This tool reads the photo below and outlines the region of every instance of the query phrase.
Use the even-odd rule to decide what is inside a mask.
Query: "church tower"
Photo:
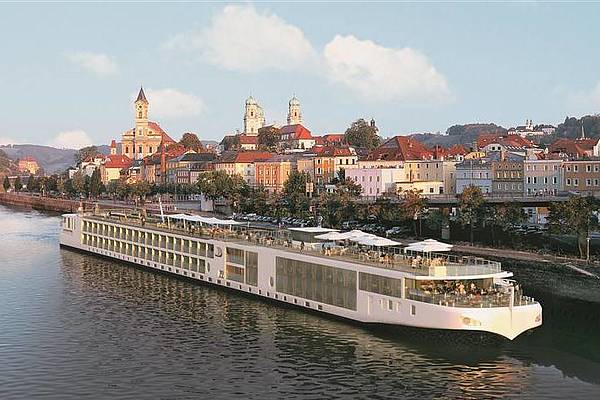
[[[141,87],[137,98],[134,104],[135,108],[135,136],[145,136],[148,130],[148,113],[149,103],[146,98],[145,94],[142,87]]]
[[[289,125],[302,124],[302,115],[301,111],[300,102],[295,96],[289,101],[289,105],[287,119],[287,124]]]
[[[265,120],[264,113],[262,108],[251,95],[246,101],[245,105],[244,124],[244,134],[254,136],[258,135],[258,130],[265,125]]]

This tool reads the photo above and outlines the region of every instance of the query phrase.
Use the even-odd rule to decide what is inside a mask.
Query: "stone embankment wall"
[[[24,207],[41,210],[60,212],[76,212],[80,204],[80,202],[76,200],[26,195],[22,194],[8,193],[0,193],[0,204]],[[85,200],[83,203],[85,210],[94,208],[94,203]]]

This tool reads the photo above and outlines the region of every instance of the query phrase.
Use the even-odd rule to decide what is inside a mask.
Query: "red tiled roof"
[[[311,149],[312,152],[318,156],[325,157],[350,156],[356,155],[350,147],[346,146],[338,147],[340,146],[327,145],[329,146],[316,146]]]
[[[292,125],[287,125],[280,128],[279,132],[282,137],[288,136],[290,138],[287,140],[305,140],[313,138],[310,131],[301,124],[296,124]]]
[[[268,159],[273,156],[273,153],[262,151],[243,151],[237,152],[233,151],[229,151],[222,154],[220,158],[217,162],[224,163],[253,163],[259,161],[263,161]]]
[[[128,157],[124,155],[111,155],[106,158],[104,165],[105,168],[119,168],[117,169],[129,168],[132,164],[132,160]]]
[[[174,143],[175,143],[175,140],[174,140],[162,129],[158,123],[151,121],[148,122],[149,129],[157,133],[160,133],[165,144]]]
[[[240,145],[247,144],[252,144],[257,145],[258,143],[258,136],[246,135],[247,134],[242,134],[240,135],[239,136],[239,141]]]
[[[456,144],[447,149],[445,149],[445,154],[448,156],[465,155],[469,152],[462,145],[458,144]]]
[[[116,140],[113,139],[111,142],[110,147],[112,148],[116,148]]]
[[[504,146],[521,148],[528,147],[534,147],[533,143],[529,140],[517,134],[481,134],[477,139],[477,147],[482,148],[493,143],[497,143]]]
[[[389,160],[396,161],[419,160],[432,159],[434,155],[433,152],[418,141],[410,137],[404,136],[396,136],[390,139],[389,139],[369,153],[369,155],[365,158],[368,160]]]
[[[587,152],[592,150],[593,145],[589,148],[589,143],[585,143],[585,140],[559,139],[551,144],[547,150],[551,153],[563,153],[572,156],[579,157],[583,156],[588,155]]]
[[[339,134],[326,134],[322,136],[314,136],[315,142],[317,144],[325,145],[330,144],[340,144],[345,142],[345,134],[341,133]]]

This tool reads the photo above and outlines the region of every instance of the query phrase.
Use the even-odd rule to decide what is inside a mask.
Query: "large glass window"
[[[276,257],[276,287],[277,291],[311,300],[349,309],[356,310],[356,272],[344,269],[280,257]]]
[[[227,247],[226,250],[227,257],[226,261],[229,262],[241,265],[244,265],[244,250],[230,247]]]
[[[246,251],[246,283],[250,285],[257,286],[258,284],[258,255],[256,252],[252,252]]]
[[[361,272],[359,275],[359,286],[360,290],[368,291],[374,293],[390,296],[401,298],[402,288],[402,283],[401,279],[393,278]]]
[[[239,282],[244,283],[244,268],[235,266],[227,263],[226,268],[226,279],[233,280]]]

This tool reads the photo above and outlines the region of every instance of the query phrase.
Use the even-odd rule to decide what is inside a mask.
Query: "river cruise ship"
[[[320,239],[333,230],[319,227],[279,229],[256,227],[235,221],[181,214],[160,217],[131,212],[116,211],[63,214],[60,236],[60,246],[72,248],[239,291],[365,323],[388,324],[437,329],[490,332],[511,339],[542,324],[542,309],[539,303],[523,294],[518,284],[510,279],[512,273],[502,270],[500,263],[479,258],[431,252],[415,253],[397,246],[384,246],[385,238],[374,238],[373,246],[363,245],[350,241],[331,241]]]

